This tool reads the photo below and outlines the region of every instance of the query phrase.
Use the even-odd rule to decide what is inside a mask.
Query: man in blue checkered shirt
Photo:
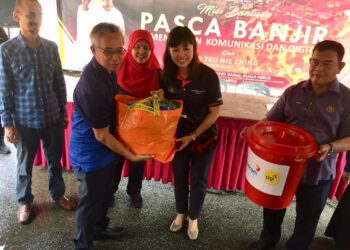
[[[49,191],[52,198],[57,204],[65,209],[70,210],[75,209],[75,203],[69,200],[64,196],[65,186],[62,176],[62,169],[60,162],[62,152],[63,132],[67,125],[67,116],[65,108],[66,100],[66,88],[57,46],[52,42],[44,39],[39,36],[42,14],[41,4],[36,0],[16,0],[13,18],[19,23],[20,35],[0,45],[0,111],[2,124],[5,129],[5,138],[11,143],[15,144],[17,149],[17,199],[20,206],[17,215],[18,223],[23,224],[29,223],[32,217],[32,204],[34,197],[31,191],[31,182],[33,162],[41,139],[48,163]]]

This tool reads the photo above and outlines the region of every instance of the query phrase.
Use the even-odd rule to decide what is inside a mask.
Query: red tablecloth
[[[219,134],[219,143],[208,178],[208,188],[212,188],[216,190],[244,190],[245,178],[245,173],[247,150],[247,145],[244,140],[239,137],[239,134],[244,127],[254,124],[254,121],[220,117],[218,120]],[[162,164],[154,160],[150,160],[146,162],[144,174],[146,180],[152,179],[156,181],[161,181],[165,183],[173,182],[172,168],[171,163]],[[329,197],[331,198],[335,197],[339,200],[344,191],[346,186],[341,180],[341,175],[345,166],[345,152],[338,155],[337,168],[337,175],[332,187]],[[62,160],[61,162],[67,169],[71,169],[69,158],[69,137],[71,130],[71,122],[65,132],[65,136]],[[43,152],[40,147],[35,158],[34,165],[36,166],[41,165],[46,166],[47,164]],[[73,110],[73,103],[67,103],[68,120],[71,121]],[[124,165],[123,176],[128,176],[128,166]]]

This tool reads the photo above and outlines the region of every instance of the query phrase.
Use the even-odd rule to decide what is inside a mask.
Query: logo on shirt
[[[201,95],[207,92],[204,90],[194,90],[196,89],[190,91],[197,95]]]
[[[335,111],[335,107],[332,105],[328,105],[325,107],[325,111],[328,113],[334,113]]]

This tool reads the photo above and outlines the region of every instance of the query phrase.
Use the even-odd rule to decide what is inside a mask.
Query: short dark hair
[[[189,44],[193,45],[193,54],[194,52],[193,59],[189,66],[190,70],[189,79],[195,79],[199,71],[200,60],[199,59],[197,49],[197,44],[195,36],[189,28],[185,26],[178,26],[173,28],[169,34],[167,39],[166,46],[163,58],[164,67],[162,73],[162,77],[164,81],[168,81],[172,79],[176,79],[178,71],[178,67],[173,61],[169,52],[169,48],[173,48],[178,46],[182,44]]]
[[[345,49],[343,45],[340,43],[336,41],[330,40],[325,40],[316,44],[312,52],[313,53],[316,51],[324,51],[328,50],[335,51],[337,54],[338,61],[341,62],[343,59],[345,53]]]
[[[124,37],[122,32],[119,26],[116,25],[111,23],[110,23],[103,22],[98,24],[93,27],[90,33],[90,37],[91,45],[97,45],[98,42],[101,37],[106,33],[119,33],[121,36],[124,43]]]

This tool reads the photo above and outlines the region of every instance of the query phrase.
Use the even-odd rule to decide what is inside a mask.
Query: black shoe
[[[5,141],[0,141],[0,154],[9,154],[11,152],[9,148],[4,142]]]
[[[139,192],[138,194],[130,195],[131,199],[131,207],[136,208],[141,208],[143,204],[143,200],[141,195]]]
[[[100,240],[116,238],[126,234],[126,231],[124,227],[120,227],[116,226],[117,227],[108,227],[103,231],[102,231],[94,236],[94,240]]]
[[[259,240],[255,241],[251,243],[250,244],[247,249],[248,250],[265,250],[273,248],[275,244],[271,244],[267,243],[262,240]]]

